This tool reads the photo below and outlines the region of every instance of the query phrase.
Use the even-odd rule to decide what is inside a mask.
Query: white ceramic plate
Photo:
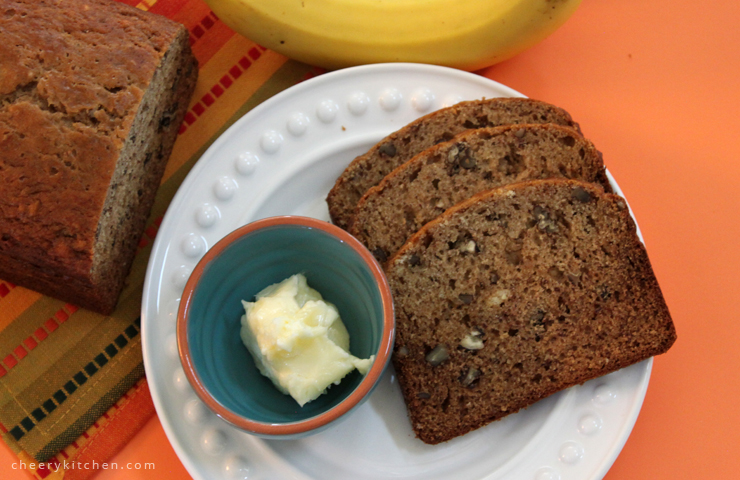
[[[171,443],[190,474],[197,479],[313,479],[320,480],[443,479],[589,480],[602,478],[622,448],[637,418],[648,384],[652,364],[650,360],[561,392],[519,413],[441,445],[428,446],[414,438],[392,367],[384,376],[369,400],[341,423],[317,435],[297,441],[265,441],[240,432],[215,416],[196,398],[179,363],[175,334],[176,313],[183,287],[192,268],[209,247],[232,230],[254,220],[274,215],[295,214],[329,220],[325,196],[342,170],[354,158],[393,130],[430,111],[468,99],[522,94],[479,76],[447,68],[409,64],[384,64],[340,70],[306,81],[273,97],[242,117],[208,149],[181,185],[160,227],[148,267],[142,306],[143,353],[146,371],[158,415]]]

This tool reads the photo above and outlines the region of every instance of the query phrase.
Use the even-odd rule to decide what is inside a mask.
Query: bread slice
[[[364,154],[354,159],[337,180],[327,198],[327,202],[332,221],[345,230],[351,225],[351,217],[357,203],[367,190],[376,185],[390,172],[422,151],[438,143],[449,140],[464,130],[513,124],[553,123],[571,127],[580,132],[578,125],[564,109],[540,101],[523,98],[494,98],[463,102],[431,113],[418,119],[386,137]]]
[[[394,297],[397,325],[393,360],[415,433],[425,443],[436,444],[478,428],[517,411],[563,389],[622,368],[668,350],[676,338],[676,330],[624,199],[589,183],[558,179],[519,183],[482,193],[451,209],[416,233],[385,266]]]
[[[196,83],[198,68],[189,46],[189,34],[185,26],[112,0],[67,0],[61,3],[32,0],[7,0],[0,21],[0,57],[4,62],[0,74],[0,278],[101,313],[111,313],[123,286],[180,125]]]
[[[592,144],[571,128],[550,124],[497,127],[471,130],[461,133],[452,140],[427,149],[386,176],[380,184],[370,189],[358,203],[350,230],[382,263],[391,257],[413,233],[454,205],[480,192],[506,184],[528,180],[559,177],[594,182],[611,192],[600,153]]]

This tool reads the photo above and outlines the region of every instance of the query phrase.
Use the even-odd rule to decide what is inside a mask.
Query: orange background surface
[[[511,60],[480,72],[531,97],[563,106],[580,123],[585,135],[603,152],[605,162],[629,200],[644,236],[650,257],[675,322],[679,338],[669,353],[656,358],[644,405],[631,436],[605,480],[702,479],[735,479],[740,471],[740,409],[736,404],[740,396],[740,356],[737,342],[740,335],[737,300],[740,289],[740,102],[740,3],[735,0],[696,2],[685,0],[585,0],[573,18],[543,43]],[[112,461],[122,464],[130,462],[155,462],[155,471],[104,471],[97,480],[189,478],[155,416]],[[14,458],[6,447],[0,447],[0,477],[10,480],[28,480],[26,475],[10,468]]]

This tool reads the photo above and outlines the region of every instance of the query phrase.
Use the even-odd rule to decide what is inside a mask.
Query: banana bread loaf
[[[452,208],[417,232],[386,265],[397,314],[397,332],[393,359],[413,427],[420,440],[433,444],[445,441],[517,411],[560,390],[665,352],[676,339],[675,329],[649,261],[623,199],[592,184],[563,179],[526,182],[484,192]]]
[[[497,127],[471,130],[461,133],[453,139],[425,150],[387,175],[380,184],[370,189],[358,202],[350,230],[382,263],[391,257],[413,233],[454,205],[480,192],[506,184],[528,180],[562,177],[598,183],[607,191],[611,191],[600,154],[591,143],[571,128],[550,124]]]
[[[468,129],[516,124],[553,123],[572,127],[580,132],[578,125],[567,112],[560,108],[540,101],[524,98],[495,98],[464,102],[433,112],[414,121],[403,128],[387,136],[367,152],[353,160],[340,176],[326,198],[332,222],[346,230],[351,224],[351,218],[357,203],[367,190],[376,185],[390,172],[422,151],[438,143],[449,140],[454,136]]]
[[[198,68],[189,46],[189,33],[183,26],[162,17],[110,0],[2,0],[0,20],[0,233],[0,278],[102,313],[111,313],[123,286],[180,125],[196,82]]]

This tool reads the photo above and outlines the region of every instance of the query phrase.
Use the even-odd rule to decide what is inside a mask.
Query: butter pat
[[[260,372],[271,380],[280,391],[291,396],[302,406],[320,396],[333,384],[338,384],[345,376],[356,368],[363,376],[370,368],[375,358],[361,359],[349,354],[349,334],[334,305],[324,301],[320,293],[308,286],[304,275],[298,273],[279,283],[271,285],[257,294],[255,302],[242,301],[246,313],[241,319],[241,339],[251,354]]]

